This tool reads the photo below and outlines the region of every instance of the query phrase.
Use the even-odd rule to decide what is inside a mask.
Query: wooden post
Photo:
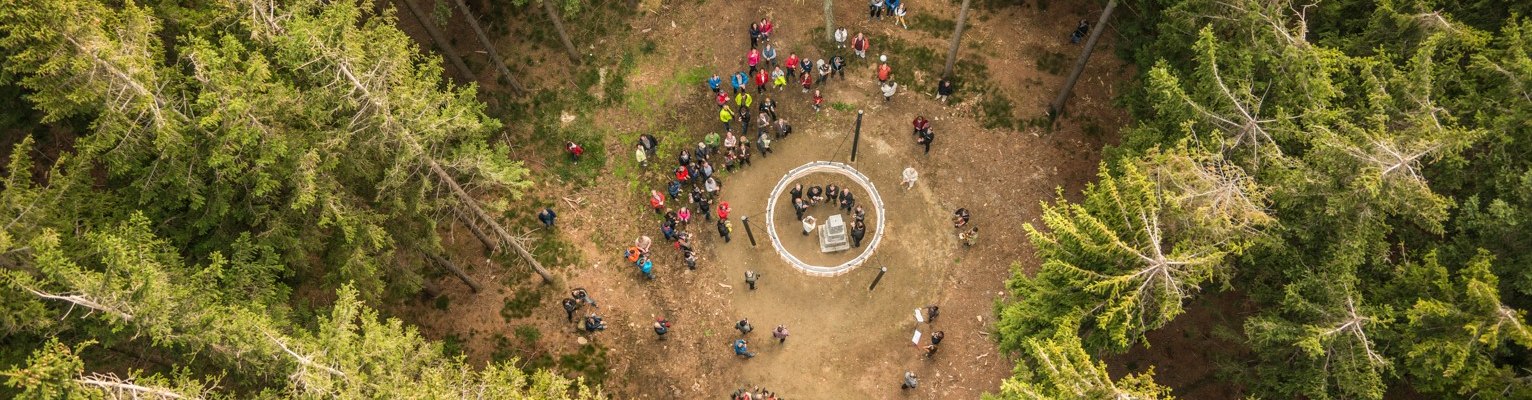
[[[426,31],[438,50],[458,71],[464,80],[471,81],[476,81],[476,76],[457,53],[452,48],[450,43],[445,36],[436,26],[433,20],[428,17],[413,0],[397,0],[404,4],[409,12]]]
[[[516,81],[500,56],[494,46],[478,23],[475,17],[471,12],[464,0],[453,0],[458,9],[463,13],[466,20],[481,42],[492,62],[500,73],[509,84],[516,94],[521,94],[525,92],[524,88]]]
[[[853,146],[851,150],[850,161],[855,163],[859,144],[860,130],[862,125],[863,115],[863,110],[858,110],[858,112],[855,124],[853,140]]]
[[[955,65],[956,55],[959,50],[963,32],[965,28],[966,16],[970,4],[970,0],[964,0],[961,6],[954,33],[950,45],[946,63],[942,76],[944,78],[949,78]]]
[[[1048,112],[1050,120],[1055,119],[1062,112],[1073,87],[1081,75],[1093,50],[1099,38],[1104,31],[1119,0],[1109,0],[1090,36],[1083,48],[1080,56],[1064,86],[1056,99],[1050,105]]]

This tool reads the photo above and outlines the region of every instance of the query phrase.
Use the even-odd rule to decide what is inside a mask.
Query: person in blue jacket
[[[755,354],[748,351],[747,342],[745,339],[737,339],[733,344],[733,349],[735,354],[747,358],[751,358],[755,356]]]
[[[647,257],[643,257],[639,262],[639,266],[641,271],[647,279],[654,279],[653,268],[652,261]]]
[[[707,80],[706,83],[711,90],[716,94],[720,92],[721,88],[722,80],[717,74],[715,74]]]
[[[742,72],[736,72],[731,78],[731,83],[734,95],[740,93],[744,91],[748,78],[745,73],[741,71]]]

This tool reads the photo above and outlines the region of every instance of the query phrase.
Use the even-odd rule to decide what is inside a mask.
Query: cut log
[[[468,275],[464,271],[449,260],[432,252],[422,250],[422,253],[431,261],[438,266],[454,274],[466,284],[467,284],[474,293],[478,293],[482,290],[482,286],[473,278]]]
[[[496,50],[494,46],[478,23],[474,15],[463,0],[453,0],[458,9],[463,13],[466,20],[479,39],[489,57],[500,73],[505,79],[516,94],[521,94],[525,92],[524,89],[513,76]]]
[[[446,37],[436,26],[433,20],[412,0],[398,0],[398,2],[403,3],[409,12],[426,31],[438,50],[458,71],[462,78],[469,82],[476,81],[476,76],[457,53],[452,49],[450,41]]]

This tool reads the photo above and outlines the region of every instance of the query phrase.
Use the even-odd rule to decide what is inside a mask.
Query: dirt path
[[[755,225],[759,246],[751,247],[736,216],[734,241],[724,244],[710,224],[694,224],[702,259],[697,271],[687,271],[668,242],[656,242],[656,280],[648,281],[619,259],[620,250],[640,234],[658,238],[658,220],[620,177],[606,173],[587,189],[565,196],[579,204],[560,201],[560,234],[576,246],[583,264],[556,265],[567,287],[590,288],[610,329],[590,336],[577,334],[557,306],[564,289],[546,294],[531,316],[506,319],[499,312],[513,295],[489,267],[472,270],[488,282],[486,293],[470,295],[455,282],[440,282],[454,302],[446,313],[421,303],[398,310],[432,337],[461,336],[468,356],[482,361],[497,352],[497,337],[511,337],[516,326],[533,326],[543,333],[535,346],[540,354],[574,354],[586,340],[606,353],[606,393],[622,397],[689,399],[722,397],[739,387],[760,385],[789,398],[832,399],[889,398],[897,395],[899,378],[906,369],[922,377],[914,398],[973,398],[996,389],[1014,365],[989,339],[994,305],[1013,266],[1035,267],[1021,225],[1036,221],[1040,201],[1050,200],[1059,185],[1074,192],[1093,176],[1103,141],[1112,139],[1123,116],[1107,104],[1108,83],[1127,75],[1115,61],[1099,55],[1093,72],[1115,77],[1082,81],[1074,111],[1106,127],[1103,135],[1087,136],[1077,120],[1065,120],[1051,133],[983,129],[973,118],[973,104],[944,106],[918,91],[903,91],[886,105],[877,94],[870,61],[853,61],[846,81],[834,80],[825,88],[826,101],[849,104],[851,111],[829,109],[816,115],[798,89],[773,93],[782,115],[794,121],[795,135],[773,143],[776,152],[725,178],[722,198],[733,204],[734,214],[765,222],[764,209],[770,190],[786,171],[810,161],[848,161],[855,109],[865,110],[859,156],[853,166],[871,179],[883,196],[888,216],[885,241],[866,265],[836,278],[810,277],[783,263],[766,239],[764,225]],[[775,36],[783,59],[789,52],[812,53],[809,32],[824,21],[818,2],[776,2],[758,5],[662,4],[631,21],[636,39],[656,42],[655,55],[640,57],[628,90],[667,85],[667,80],[699,67],[725,76],[741,66],[748,22],[770,14],[779,25]],[[685,129],[690,144],[718,126],[715,109],[698,81],[646,100],[663,106],[660,112],[616,108],[599,111],[594,123],[620,132]],[[1080,10],[1049,10],[1057,17],[1013,8],[981,22],[976,18],[966,40],[991,41],[1006,48],[1072,48],[1062,41]],[[964,57],[980,57],[1023,114],[1037,114],[1063,78],[1036,71],[1024,52],[966,53]],[[854,30],[897,35],[924,46],[945,50],[945,39],[866,20],[865,3],[837,4],[836,17]],[[957,207],[969,208],[984,235],[977,247],[963,248],[955,239],[947,216]],[[929,155],[923,155],[910,136],[910,120],[919,113],[931,118],[938,136]],[[928,360],[909,342],[913,329],[946,331],[941,353]],[[739,335],[732,324],[745,316],[757,327],[749,336],[756,358],[735,358],[728,346]],[[610,137],[606,146],[611,162],[633,168],[632,145]],[[911,12],[955,18],[956,7],[946,3],[910,4]],[[940,304],[943,315],[933,324],[915,324],[912,310],[930,304]],[[657,341],[648,324],[661,315],[675,323],[668,341]],[[653,186],[675,163],[656,159],[643,182]],[[899,188],[899,172],[909,165],[921,172],[914,190]],[[745,290],[742,275],[747,268],[764,273],[757,291]],[[784,323],[793,333],[785,345],[770,340],[770,329]],[[867,290],[879,266],[890,269],[874,291]],[[471,236],[445,245],[474,249]]]

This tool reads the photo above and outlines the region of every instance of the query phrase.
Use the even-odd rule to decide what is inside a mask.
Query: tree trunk
[[[473,292],[477,293],[482,290],[482,286],[465,272],[450,261],[441,256],[429,251],[422,249],[421,252],[431,261],[439,267],[451,272],[468,285]]]
[[[500,252],[500,247],[498,243],[490,239],[480,227],[474,222],[472,218],[465,214],[460,210],[454,210],[453,213],[470,231],[473,235],[483,243],[488,253],[492,254]]]
[[[1062,112],[1073,87],[1081,75],[1093,50],[1100,36],[1106,29],[1107,24],[1119,0],[1109,0],[1098,21],[1082,50],[1081,54],[1062,90],[1050,106],[1048,112],[1050,119],[1056,118]]]
[[[463,13],[466,20],[481,42],[492,62],[517,95],[525,92],[524,88],[518,83],[506,66],[503,60],[499,55],[494,46],[478,23],[475,16],[471,12],[464,0],[453,0],[458,9]]]
[[[476,80],[476,76],[457,53],[453,50],[450,43],[429,16],[421,10],[414,0],[398,0],[398,2],[403,3],[409,12],[426,31],[438,50],[458,71],[462,78],[470,82]]]
[[[551,21],[554,27],[558,37],[563,45],[571,61],[575,64],[580,64],[580,55],[576,50],[568,36],[561,19],[557,13],[552,3],[554,0],[542,0],[541,2],[545,13]]]
[[[824,0],[824,10],[826,27],[825,31],[827,42],[834,43],[834,39],[833,35],[835,30],[833,26],[833,0]]]
[[[519,240],[512,236],[477,204],[477,200],[471,196],[432,158],[427,157],[426,162],[433,173],[446,184],[459,200],[481,221],[489,226],[501,242],[511,245],[522,259],[529,263],[536,273],[542,277],[545,283],[551,283],[553,279],[551,275],[522,244]]]
[[[943,79],[950,77],[955,65],[956,56],[960,48],[961,38],[965,28],[966,16],[970,4],[970,0],[964,0],[961,6],[954,33],[951,42],[945,66],[942,75]]]

